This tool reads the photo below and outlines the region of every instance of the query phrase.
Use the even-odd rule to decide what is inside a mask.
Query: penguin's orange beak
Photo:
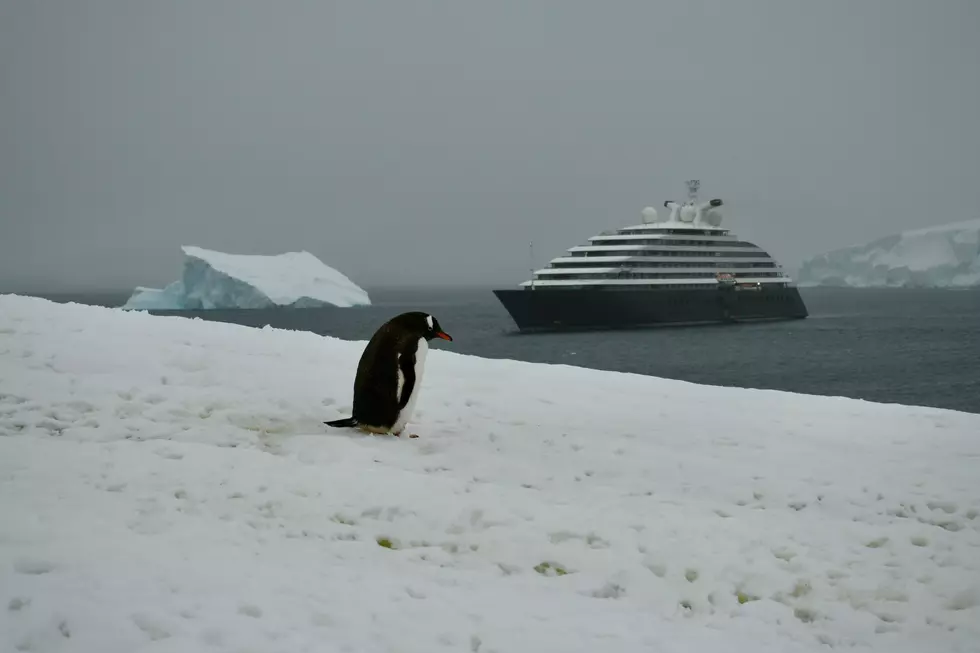
[[[444,332],[440,331],[438,331],[435,335],[440,338],[449,341],[453,341],[453,338],[448,334]]]

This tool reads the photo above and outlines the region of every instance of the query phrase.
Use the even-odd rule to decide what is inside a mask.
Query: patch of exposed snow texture
[[[836,250],[816,256],[804,262],[797,277],[800,286],[819,286],[954,288],[980,286],[980,219],[934,227],[912,230],[882,238],[866,244]]]
[[[44,652],[379,651],[573,652],[622,651],[788,652],[838,649],[889,652],[977,652],[980,625],[980,415],[838,398],[698,385],[643,376],[431,352],[410,440],[326,428],[321,422],[350,414],[352,378],[364,344],[297,333],[4,296],[0,298],[0,650]]]
[[[137,287],[123,308],[138,310],[164,310],[237,308],[258,309],[279,306],[300,308],[332,305],[342,307],[371,304],[368,294],[343,274],[325,264],[308,252],[291,252],[272,256],[228,254],[185,245],[182,249],[185,256],[182,278],[161,289]]]

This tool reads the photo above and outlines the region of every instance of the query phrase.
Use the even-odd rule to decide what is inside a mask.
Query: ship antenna
[[[530,289],[533,290],[534,288],[534,276],[533,249],[533,240],[531,240],[529,244],[529,256],[530,280]]]
[[[686,184],[688,188],[688,199],[692,204],[696,204],[697,195],[700,185],[700,180],[693,179],[695,180],[688,180]]]

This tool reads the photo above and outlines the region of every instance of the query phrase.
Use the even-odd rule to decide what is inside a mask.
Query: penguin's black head
[[[427,340],[431,340],[434,338],[440,338],[449,341],[453,340],[451,336],[443,331],[437,319],[434,316],[426,314],[425,319],[426,331],[424,336]]]
[[[408,329],[429,341],[436,338],[452,341],[454,339],[444,332],[437,319],[433,316],[423,312],[415,311],[400,315],[396,320],[401,323],[403,327]]]

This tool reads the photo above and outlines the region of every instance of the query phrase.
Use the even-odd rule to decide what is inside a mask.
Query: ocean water
[[[248,325],[303,330],[350,340],[366,340],[387,318],[407,310],[423,310],[434,314],[456,342],[435,342],[432,347],[492,358],[505,358],[652,375],[706,384],[770,389],[944,408],[980,413],[980,290],[963,291],[884,289],[801,289],[811,317],[787,322],[558,334],[521,334],[488,288],[474,289],[369,289],[374,304],[370,307],[259,311],[233,310],[185,312],[181,315]],[[120,295],[50,296],[54,300],[113,305],[124,303],[128,292]]]

